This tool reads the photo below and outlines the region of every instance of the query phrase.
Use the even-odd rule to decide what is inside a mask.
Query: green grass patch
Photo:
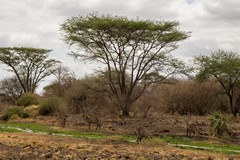
[[[136,143],[136,139],[137,137],[133,135],[119,134],[112,134],[89,132],[74,131],[66,130],[54,129],[49,126],[45,125],[38,124],[18,123],[3,123],[5,124],[0,124],[0,132],[24,132],[41,133],[54,135],[69,136],[85,139],[94,140],[111,140],[129,143],[132,144],[132,143]],[[204,150],[208,150],[212,152],[220,153],[233,154],[240,154],[240,152],[236,152],[240,150],[240,146],[232,145],[221,144],[220,142],[212,142],[206,139],[207,140],[202,140],[179,136],[159,135],[161,136],[155,137],[153,138],[143,142],[148,144],[151,143],[157,143],[155,144],[165,143],[178,147],[185,149]]]
[[[56,131],[53,133],[67,135],[72,136],[77,138],[90,139],[96,139],[94,140],[104,139],[108,137],[108,135],[99,133],[89,132],[72,131],[71,131]]]
[[[78,138],[90,139],[94,139],[96,140],[101,139],[108,138],[109,135],[99,133],[89,132],[71,131],[60,130],[54,129],[47,125],[36,124],[20,123],[5,123],[0,125],[0,131],[13,132],[25,132],[40,133],[44,133],[52,135],[53,135],[72,136]]]
[[[162,135],[158,137],[161,141],[165,142],[173,146],[174,146],[186,149],[204,150],[214,151],[215,152],[219,153],[236,154],[240,154],[240,146],[232,145],[228,145],[222,144],[215,142],[205,141],[195,140],[191,138],[186,137],[174,136]]]
[[[128,135],[121,135],[121,136],[120,140],[128,143],[136,143],[137,136],[136,138],[136,136]]]
[[[11,132],[9,133],[16,132],[22,132],[18,130],[13,128],[10,128],[6,126],[6,127],[2,125],[0,125],[0,132]]]
[[[38,132],[51,132],[52,129],[48,126],[46,125],[37,124],[23,123],[5,123],[1,125],[6,126],[14,128],[19,128],[23,130],[27,130],[28,129],[33,131],[33,133]]]

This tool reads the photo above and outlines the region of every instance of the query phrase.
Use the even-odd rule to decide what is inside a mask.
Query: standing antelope
[[[144,127],[139,127],[137,130],[137,134],[138,136],[136,142],[141,142],[143,138],[148,139],[146,138],[150,138],[148,134],[147,135],[146,131]]]
[[[68,115],[66,114],[60,113],[59,116],[60,124],[62,128],[63,126],[63,129],[66,125],[66,123]]]
[[[97,113],[92,111],[93,110],[90,110],[88,105],[87,104],[88,108],[88,109],[85,107],[83,107],[83,116],[84,120],[88,123],[88,127],[89,129],[91,128],[91,124],[96,124],[96,129],[100,129],[102,125],[102,123],[100,119],[99,118]],[[93,108],[93,106],[90,107]]]
[[[83,114],[83,117],[88,124],[88,128],[90,129],[91,128],[91,124],[96,124],[96,129],[100,129],[102,125],[101,120],[97,117],[91,117],[91,116],[87,114]]]
[[[186,135],[189,136],[194,136],[196,132],[201,135],[203,134],[198,130],[197,125],[193,123],[189,123],[190,119],[190,115],[187,115],[186,119],[185,120],[186,123],[185,126]]]

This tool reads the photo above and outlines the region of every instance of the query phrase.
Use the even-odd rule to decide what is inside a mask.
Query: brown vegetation
[[[38,158],[47,159],[97,159],[133,159],[131,160],[140,159],[196,159],[200,160],[210,159],[214,159],[218,160],[232,156],[228,155],[224,155],[203,151],[198,151],[175,148],[170,146],[165,143],[157,143],[151,140],[152,139],[142,141],[141,143],[136,143],[130,144],[126,142],[120,141],[114,138],[101,140],[93,140],[79,139],[71,137],[49,135],[45,135],[25,133],[0,133],[0,159],[12,159],[16,158],[29,159],[34,159]],[[101,130],[98,130],[98,132],[122,134],[137,134],[139,142],[144,138],[151,136],[155,137],[161,134],[165,134],[175,136],[185,136],[185,131],[184,126],[186,117],[184,116],[168,115],[166,114],[159,117],[152,118],[112,119],[105,119],[101,122],[104,124]],[[70,114],[68,117],[68,125],[63,129],[66,130],[89,131],[88,125],[82,116]],[[11,122],[39,123],[46,124],[57,127],[59,126],[55,116],[39,116],[34,119],[19,119]],[[192,116],[191,121],[199,125],[206,131],[208,130],[207,117],[197,116]],[[194,138],[204,141],[213,141],[215,140],[210,140],[206,137],[195,134]],[[239,144],[239,142],[234,141],[230,143]],[[114,126],[115,130],[111,130]],[[135,133],[136,130],[139,133]]]
[[[218,155],[213,153],[200,151],[192,151],[184,150],[169,146],[165,144],[160,145],[148,144],[144,143],[131,145],[133,144],[117,142],[113,140],[103,141],[96,141],[79,139],[68,137],[64,137],[49,135],[40,135],[25,133],[0,133],[0,159],[24,159],[28,160],[37,159],[99,159],[129,159],[133,160],[140,159],[144,160],[145,159],[190,159],[197,160],[214,159],[219,160],[227,156]]]

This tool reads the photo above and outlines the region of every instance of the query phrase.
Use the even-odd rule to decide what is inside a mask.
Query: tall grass
[[[215,112],[209,117],[210,125],[209,131],[210,135],[217,136],[222,136],[224,134],[228,134],[230,130],[230,124],[231,122],[229,118],[225,115],[218,112]]]

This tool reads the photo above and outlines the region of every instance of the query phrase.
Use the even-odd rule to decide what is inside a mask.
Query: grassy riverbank
[[[82,139],[90,140],[118,142],[133,144],[136,143],[136,135],[120,134],[103,133],[97,132],[84,132],[73,130],[64,129],[56,127],[52,127],[47,125],[38,124],[24,123],[5,123],[0,125],[0,131],[5,132],[27,132],[37,134],[41,134],[61,136],[69,136]],[[143,144],[151,144],[156,145],[164,143],[175,147],[179,147],[183,149],[204,150],[216,153],[218,153],[240,155],[240,146],[231,144],[225,144],[221,141],[205,139],[199,139],[180,136],[171,136],[162,134],[162,135],[154,137],[151,139],[144,140]]]

